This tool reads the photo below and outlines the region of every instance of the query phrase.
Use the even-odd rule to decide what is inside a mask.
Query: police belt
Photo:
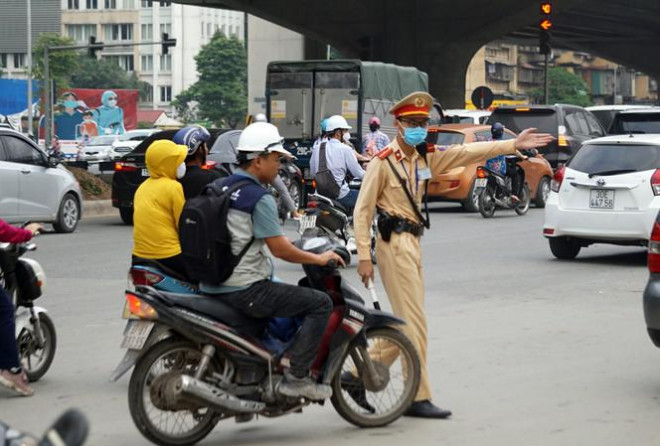
[[[384,241],[389,242],[392,232],[400,234],[406,232],[411,234],[417,237],[421,237],[424,233],[425,226],[421,223],[418,223],[402,218],[390,215],[380,209],[378,220],[378,228],[381,234],[381,237]]]

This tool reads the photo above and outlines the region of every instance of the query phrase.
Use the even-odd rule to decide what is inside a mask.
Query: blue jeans
[[[15,335],[15,310],[10,298],[4,289],[0,286],[0,370],[6,370],[20,367],[19,355]]]
[[[359,192],[358,190],[351,189],[347,195],[340,199],[337,199],[343,206],[347,208],[349,217],[352,216],[357,200]]]

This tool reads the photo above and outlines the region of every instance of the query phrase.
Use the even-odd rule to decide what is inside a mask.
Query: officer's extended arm
[[[441,152],[437,151],[430,154],[429,160],[430,168],[434,176],[444,173],[453,168],[463,166],[488,159],[493,158],[497,156],[515,153],[515,140],[510,140],[506,141],[486,142],[479,142],[462,145],[452,146],[448,150]]]
[[[384,188],[386,179],[386,175],[382,166],[383,161],[376,157],[371,163],[364,176],[354,212],[354,228],[359,260],[367,260],[371,261],[370,248],[371,250],[371,240],[370,229],[373,217],[375,212],[377,199]]]

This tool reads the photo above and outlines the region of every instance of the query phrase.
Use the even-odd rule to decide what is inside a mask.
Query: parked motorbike
[[[126,291],[126,299],[133,319],[128,321],[122,346],[128,350],[110,378],[115,381],[135,365],[129,384],[129,410],[136,426],[147,439],[161,445],[189,445],[200,441],[222,420],[235,417],[237,421],[248,421],[255,415],[276,417],[300,411],[306,406],[319,402],[283,396],[277,389],[289,364],[288,348],[297,330],[295,319],[253,319],[216,298],[197,294],[192,290],[186,294],[167,292],[157,288],[170,278],[153,264],[130,269],[136,289]],[[302,265],[305,275],[298,284],[324,291],[333,299],[333,310],[316,360],[311,371],[313,378],[333,388],[332,404],[339,414],[349,422],[362,427],[384,426],[399,418],[412,402],[419,383],[420,365],[417,353],[410,341],[395,326],[405,323],[386,312],[366,308],[356,289],[343,281],[335,263],[326,266]],[[349,253],[328,237],[304,237],[296,242],[298,248],[319,254],[333,248],[345,260]],[[294,327],[285,335],[272,327],[285,321]],[[387,350],[375,348],[387,344]]]
[[[301,235],[313,228],[317,228],[321,231],[321,235],[327,235],[347,248],[348,252],[353,255],[357,254],[357,248],[354,236],[353,225],[353,217],[348,212],[346,208],[338,201],[317,193],[308,194],[307,206],[299,224],[299,232]],[[373,264],[377,264],[376,247],[376,241],[378,232],[377,225],[377,219],[374,218],[370,229],[371,243],[370,251],[371,259]],[[354,180],[351,184],[351,188],[359,189],[361,183]],[[350,263],[350,255],[347,263]]]
[[[16,430],[7,425],[0,422],[0,446],[82,446],[87,438],[89,428],[89,424],[86,417],[79,410],[71,409],[61,415],[58,419],[46,432],[40,440],[28,434]]]
[[[516,168],[523,184],[522,193],[518,201],[512,199],[512,189],[511,178],[484,166],[477,167],[477,178],[475,181],[475,186],[478,196],[478,205],[479,211],[484,218],[489,218],[493,216],[497,208],[508,209],[514,209],[518,215],[522,215],[526,214],[530,206],[531,196],[529,186],[525,182],[525,175],[524,170],[518,165],[523,159],[517,156],[508,156],[507,158],[514,162],[508,162],[507,168]]]
[[[34,301],[42,295],[46,280],[45,272],[37,261],[23,256],[28,252],[36,250],[36,245],[32,243],[9,244],[4,242],[0,247],[0,283],[10,296],[15,307],[15,314],[16,336],[21,364],[31,382],[36,381],[43,377],[50,367],[54,358],[57,344],[55,327],[45,308],[34,305]]]

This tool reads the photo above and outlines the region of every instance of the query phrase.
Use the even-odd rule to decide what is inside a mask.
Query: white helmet
[[[265,114],[261,113],[257,113],[254,117],[254,122],[268,122]]]
[[[273,152],[280,153],[286,157],[294,158],[282,145],[283,139],[280,135],[277,127],[270,123],[256,122],[246,127],[241,134],[239,139],[237,148],[238,152],[247,152],[247,159],[252,159],[264,153],[271,153]]]
[[[333,132],[338,129],[346,130],[350,130],[352,127],[348,125],[347,121],[343,116],[339,115],[334,115],[327,119],[325,126],[325,132]]]

